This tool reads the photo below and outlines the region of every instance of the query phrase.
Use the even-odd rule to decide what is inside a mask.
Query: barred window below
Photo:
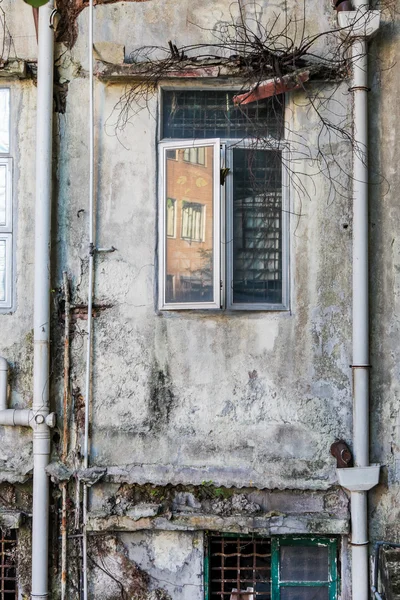
[[[18,598],[16,565],[16,547],[17,543],[16,534],[16,530],[0,530],[0,545],[1,567],[0,594],[0,600],[13,600]]]
[[[265,538],[222,534],[209,537],[209,549],[206,567],[206,600],[337,600],[337,540],[333,538],[300,537],[288,536]]]

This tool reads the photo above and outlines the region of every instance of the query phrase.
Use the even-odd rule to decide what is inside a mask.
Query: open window
[[[161,175],[160,198],[160,309],[173,309],[283,310],[288,307],[288,201],[285,167],[287,149],[281,139],[282,106],[274,99],[262,106],[248,108],[245,113],[233,104],[233,92],[196,91],[165,92],[163,98],[163,140],[160,144],[160,167]],[[257,132],[265,137],[256,141],[253,137]]]

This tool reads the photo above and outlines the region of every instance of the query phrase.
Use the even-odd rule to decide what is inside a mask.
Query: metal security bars
[[[0,591],[0,600],[10,600],[17,599],[18,595],[17,585],[16,562],[16,530],[10,530],[8,531],[0,530],[0,564],[1,568]]]
[[[244,106],[235,106],[233,98],[237,92],[232,91],[194,90],[163,90],[162,135],[163,139],[200,139],[216,137],[220,138],[239,139],[263,136],[281,139],[283,131],[283,116],[284,108],[283,97],[274,97],[259,103],[257,102]]]
[[[227,210],[232,209],[232,231],[228,231],[227,247],[228,257],[232,257],[231,288],[231,298],[232,306],[243,304],[251,305],[268,304],[277,305],[282,303],[282,288],[283,284],[282,261],[283,246],[282,241],[282,163],[281,154],[277,151],[246,148],[232,148],[233,157],[232,200],[227,206]]]
[[[205,562],[205,600],[336,600],[338,583],[337,560],[337,539],[331,538],[283,536],[270,538],[251,537],[242,535],[222,534],[209,537]]]
[[[271,596],[271,541],[257,538],[252,539],[242,538],[226,538],[222,537],[212,537],[210,541],[210,560],[209,564],[210,576],[209,599],[246,600],[269,600]]]

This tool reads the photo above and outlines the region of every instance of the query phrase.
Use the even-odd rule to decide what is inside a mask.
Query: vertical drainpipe
[[[352,558],[352,592],[354,600],[369,600],[368,524],[367,503],[367,491],[379,483],[379,465],[369,465],[369,300],[368,277],[368,100],[368,38],[378,31],[380,18],[379,11],[369,11],[369,2],[365,0],[353,0],[354,11],[342,11],[338,13],[338,22],[346,38],[351,41],[351,50],[353,73],[353,82],[349,91],[353,93],[353,125],[354,129],[353,154],[353,314],[353,447],[355,467],[348,469],[337,469],[339,482],[351,492],[351,536]]]
[[[369,304],[368,279],[368,98],[368,73],[367,40],[365,36],[354,38],[352,46],[353,83],[351,89],[354,100],[354,136],[355,144],[353,154],[353,366],[353,444],[355,467],[369,467]],[[367,500],[367,491],[351,491],[352,594],[354,600],[367,600],[369,596],[368,533]],[[369,3],[364,0],[353,0],[353,6],[358,11],[368,11]]]
[[[35,253],[34,308],[34,374],[33,411],[35,422],[33,429],[33,509],[32,538],[32,599],[48,599],[48,544],[49,522],[49,481],[45,470],[49,462],[50,452],[50,430],[45,420],[49,412],[49,356],[50,334],[50,259],[51,225],[52,171],[52,125],[53,101],[54,34],[51,22],[54,9],[54,0],[50,1],[39,9],[39,26],[37,104],[36,159]]]
[[[94,273],[95,239],[94,217],[95,201],[95,169],[94,152],[95,148],[94,127],[94,81],[93,56],[94,0],[89,0],[88,60],[89,64],[89,232],[88,239],[89,243],[88,304],[88,324],[86,358],[85,393],[85,418],[83,452],[83,465],[86,470],[89,465],[89,436],[92,370],[93,311]],[[87,600],[89,595],[88,584],[88,545],[87,528],[88,506],[88,487],[86,482],[83,487],[83,534],[82,539],[83,569],[83,600]]]

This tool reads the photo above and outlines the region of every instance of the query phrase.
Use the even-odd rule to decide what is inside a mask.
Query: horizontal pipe
[[[33,426],[35,422],[34,417],[34,412],[30,409],[4,409],[0,411],[0,426],[27,426],[25,427]]]

